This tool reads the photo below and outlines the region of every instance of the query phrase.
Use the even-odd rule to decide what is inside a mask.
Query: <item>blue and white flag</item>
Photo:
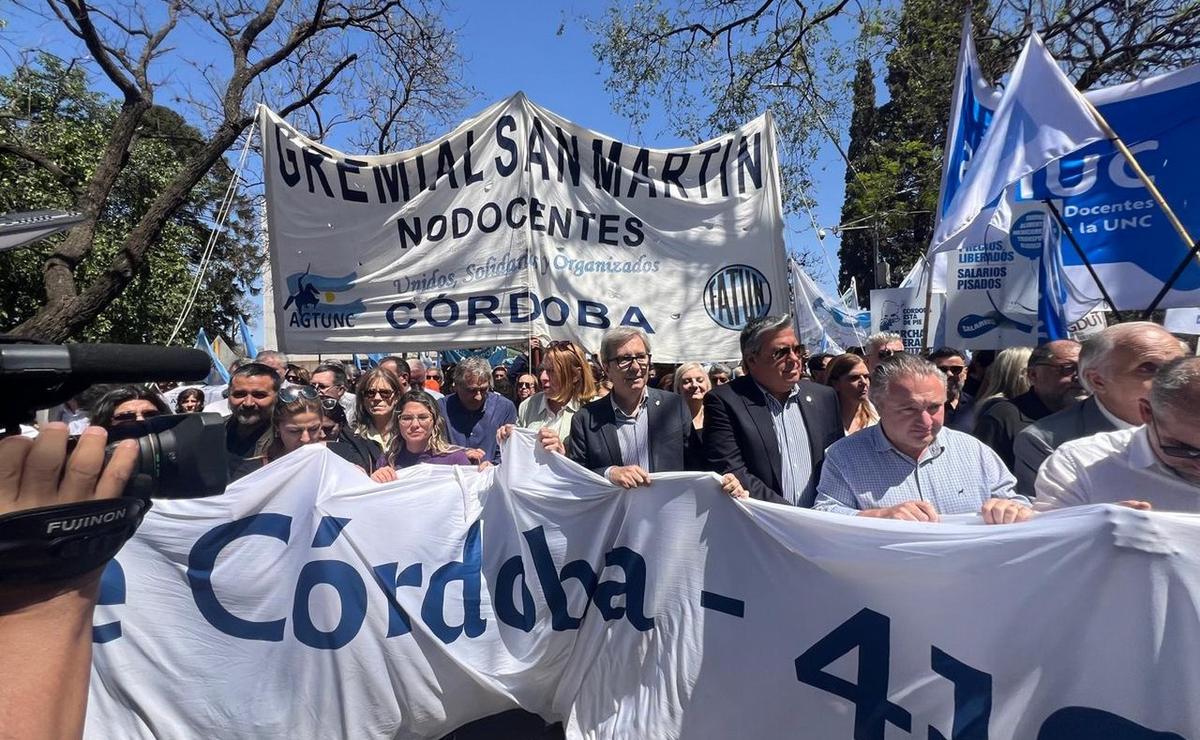
[[[1060,158],[1106,136],[1085,101],[1058,67],[1037,34],[1033,32],[1018,60],[1008,87],[969,169],[935,231],[930,253],[958,248],[957,238],[979,219],[981,213],[1011,185]]]
[[[999,204],[1008,208],[1033,201],[1058,200],[1063,221],[1120,310],[1146,308],[1186,255],[1175,231],[1112,143],[1104,138],[1055,161],[1011,187]],[[1200,155],[1200,65],[1146,79],[1088,92],[1083,96],[1093,104],[1132,150],[1184,224],[1194,233],[1200,228],[1200,179],[1195,178],[1191,168]],[[988,86],[979,73],[968,26],[966,22],[944,161],[940,207],[944,212],[957,191],[969,163],[998,108],[998,92]],[[1068,288],[1067,316],[1081,317],[1100,300],[1100,294],[1081,255],[1065,240],[1061,254],[1062,276]],[[1200,306],[1200,267],[1192,261],[1160,305],[1164,307]],[[989,232],[1008,232],[1008,222],[994,218],[989,224]],[[934,292],[946,289],[942,269],[936,270]],[[1073,304],[1070,295],[1082,296],[1081,304]],[[934,267],[943,268],[940,255]]]
[[[243,318],[239,315],[238,319],[240,335],[246,357],[253,358],[258,355],[258,349],[251,330]]]
[[[197,334],[194,347],[204,351],[209,355],[211,362],[210,372],[205,382],[208,385],[214,385],[229,384],[230,374],[221,361],[211,344],[204,329],[200,328]]]
[[[950,116],[947,129],[947,141],[944,155],[937,210],[934,217],[938,223],[948,209],[968,170],[972,156],[979,148],[1002,98],[1002,90],[990,84],[983,75],[973,38],[970,14],[964,16]]]
[[[843,297],[832,298],[822,290],[817,285],[795,261],[789,260],[794,296],[794,315],[797,337],[806,347],[815,352],[841,353],[847,347],[862,346],[870,332],[871,312],[848,307]]]

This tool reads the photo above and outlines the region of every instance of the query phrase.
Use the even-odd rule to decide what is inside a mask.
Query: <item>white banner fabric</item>
[[[656,150],[626,144],[563,119],[519,94],[497,103],[438,140],[409,151],[379,156],[341,154],[309,139],[264,107],[261,114],[275,320],[279,349],[289,352],[339,352],[350,348],[390,351],[488,346],[525,341],[533,335],[575,340],[594,352],[606,328],[623,325],[640,327],[650,335],[656,360],[737,359],[739,330],[749,319],[789,310],[775,129],[769,113],[718,139],[687,148]]]
[[[1174,308],[1165,311],[1163,325],[1169,331],[1174,333],[1192,335],[1200,335],[1200,308]]]
[[[461,724],[518,705],[564,723],[569,738],[1040,738],[1171,739],[1200,727],[1200,613],[1200,518],[1099,506],[1042,514],[1022,525],[983,526],[963,515],[935,524],[863,519],[727,498],[711,474],[659,474],[650,488],[624,491],[536,445],[524,431],[506,446],[503,466],[488,472],[428,466],[405,470],[394,484],[373,485],[356,469],[316,445],[289,455],[211,499],[157,503],[104,578],[86,733],[87,738],[437,738]]]

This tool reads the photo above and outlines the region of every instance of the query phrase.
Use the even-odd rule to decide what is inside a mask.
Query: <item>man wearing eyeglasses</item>
[[[355,397],[347,391],[347,380],[345,370],[337,365],[324,364],[317,367],[313,372],[310,379],[311,387],[317,391],[322,397],[336,401],[345,413],[349,425],[353,425],[355,420]]]
[[[826,447],[844,436],[836,393],[831,388],[801,379],[804,348],[797,340],[790,315],[760,317],[746,325],[739,338],[743,364],[749,374],[715,388],[705,396],[703,442],[708,465],[719,473],[732,473],[755,499],[811,508]]]
[[[1085,388],[1092,391],[1091,398],[1035,422],[1018,434],[1014,442],[1014,469],[1019,493],[1033,497],[1039,467],[1059,446],[1069,441],[1099,433],[1131,428],[1142,424],[1140,402],[1149,396],[1153,379],[1160,366],[1187,353],[1184,345],[1161,326],[1150,322],[1129,322],[1110,327],[1091,337],[1084,343],[1079,356],[1079,377]]]
[[[864,347],[864,356],[869,372],[873,373],[875,369],[881,362],[905,351],[903,341],[899,334],[891,332],[878,332],[867,337]]]
[[[688,443],[692,422],[686,403],[680,395],[648,387],[648,378],[651,365],[650,341],[645,333],[633,327],[621,327],[607,332],[602,340],[600,354],[605,371],[613,386],[610,394],[583,406],[573,417],[567,453],[570,458],[604,476],[612,483],[626,489],[650,485],[653,473],[701,468],[702,462],[698,451],[689,449]],[[726,478],[726,492],[733,493],[741,489],[737,481]]]
[[[1037,347],[1033,350],[1027,363],[1026,374],[1031,386],[1030,390],[1012,399],[997,400],[987,405],[978,416],[973,435],[998,454],[1010,471],[1014,471],[1014,441],[1018,434],[1031,424],[1086,398],[1087,394],[1079,382],[1078,365],[1080,346],[1078,342],[1068,339],[1051,341]]]
[[[1200,425],[1195,424],[1200,411],[1200,357],[1190,356],[1168,361],[1155,374],[1149,396],[1138,401],[1139,413],[1143,426],[1101,433],[1065,443],[1052,454],[1041,468],[1036,481],[1036,510],[1048,510],[1087,504],[1113,503],[1143,510],[1200,513]]]
[[[226,422],[226,442],[231,480],[240,477],[254,467],[261,467],[261,461],[256,465],[248,465],[246,461],[256,458],[260,440],[269,433],[272,409],[278,396],[282,378],[272,367],[256,362],[242,364],[231,376],[229,387],[228,402],[232,413]]]

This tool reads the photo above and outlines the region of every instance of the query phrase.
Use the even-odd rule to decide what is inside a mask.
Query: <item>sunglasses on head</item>
[[[309,400],[316,400],[319,396],[318,392],[310,386],[304,385],[294,385],[281,388],[278,392],[278,398],[280,402],[287,403],[291,403],[301,398]]]

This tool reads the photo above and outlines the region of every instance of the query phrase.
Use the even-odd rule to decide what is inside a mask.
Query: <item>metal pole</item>
[[[1051,200],[1047,199],[1043,201],[1050,209],[1053,215],[1072,245],[1075,251],[1082,261],[1102,295],[1103,300],[1107,303],[1112,313],[1117,314],[1118,309],[1101,282],[1092,264],[1078,243],[1073,233],[1054,204]]]

